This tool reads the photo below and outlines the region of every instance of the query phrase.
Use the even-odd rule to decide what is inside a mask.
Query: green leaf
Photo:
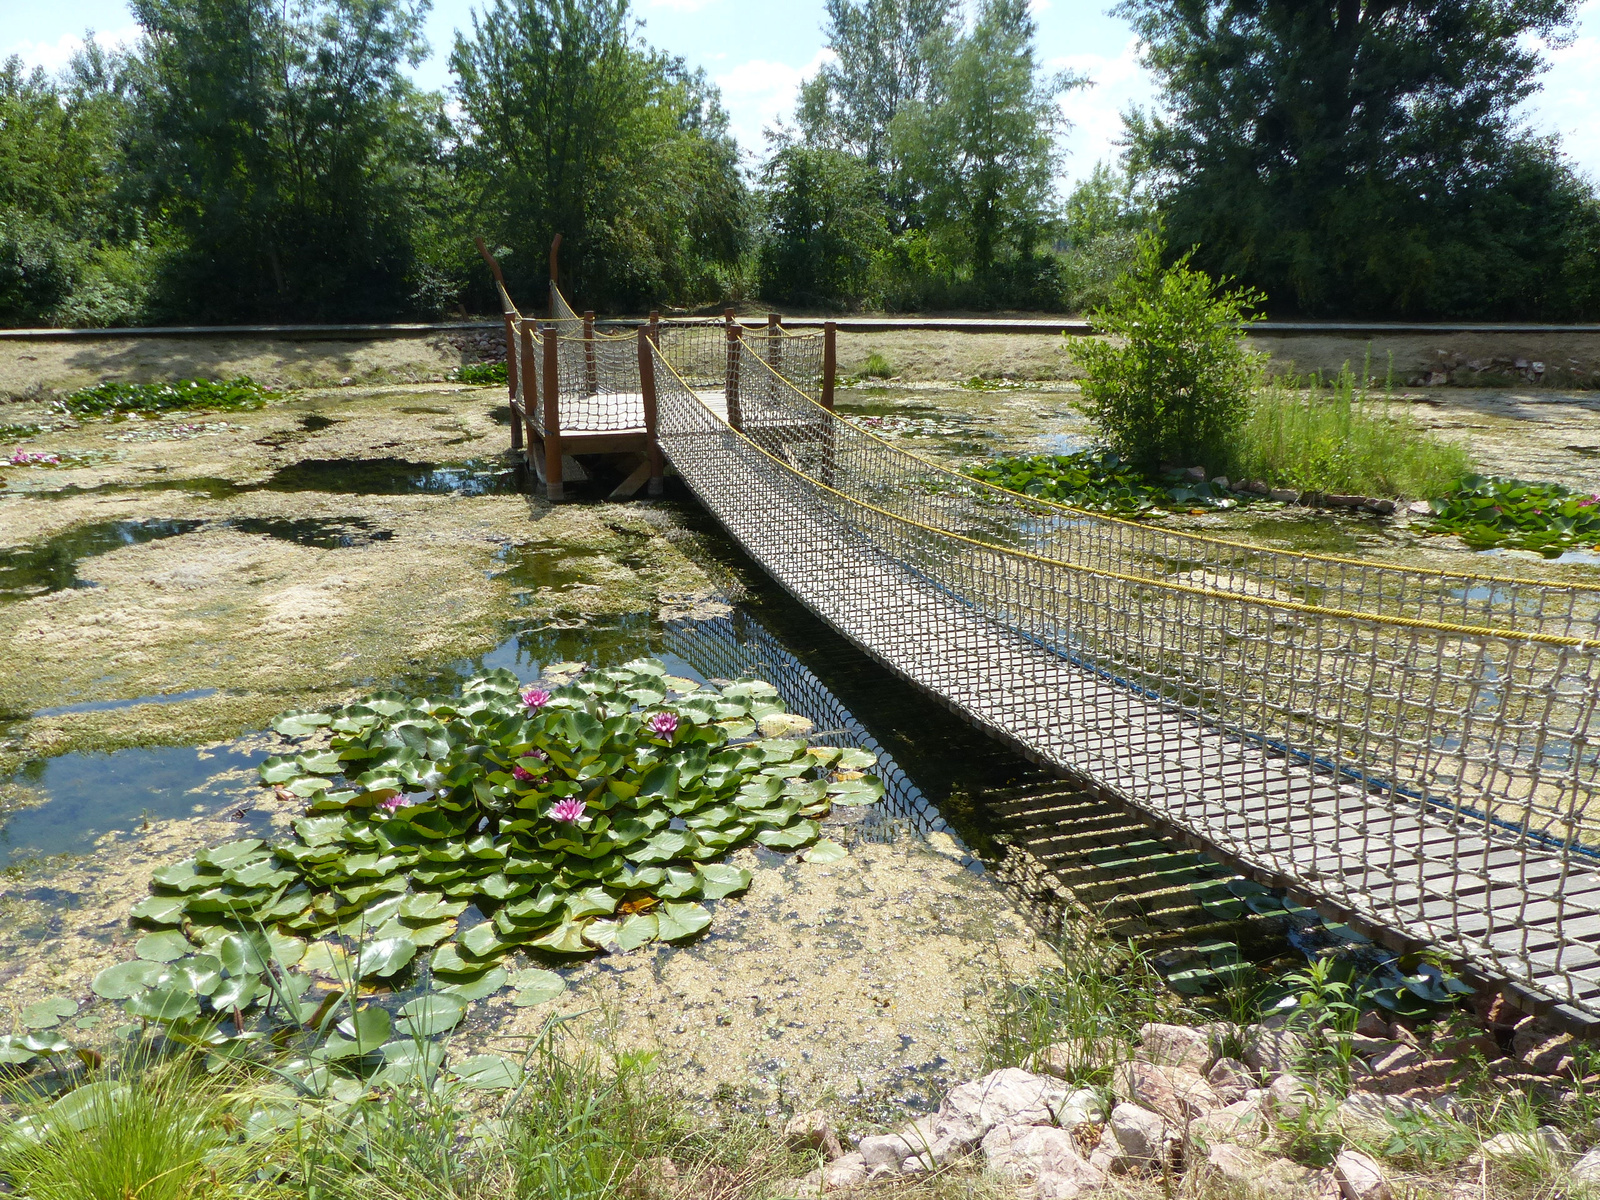
[[[288,782],[299,777],[305,773],[293,757],[271,756],[262,763],[259,769],[259,776],[262,783],[269,786]]]
[[[659,938],[664,941],[675,941],[690,937],[702,931],[710,924],[711,914],[701,905],[690,903],[667,903],[657,910],[656,915]]]
[[[557,953],[587,953],[593,949],[583,939],[583,923],[569,920],[565,921],[550,933],[532,941],[530,945],[537,948]]]
[[[467,901],[448,901],[439,893],[414,893],[406,896],[400,905],[399,914],[404,919],[424,923],[432,923],[449,918],[457,917],[469,906]]]
[[[756,840],[769,847],[776,849],[794,849],[816,840],[820,835],[820,827],[815,821],[802,820],[784,829],[764,829],[757,831]]]
[[[379,940],[361,948],[356,961],[356,976],[363,979],[377,976],[391,976],[409,964],[417,954],[417,946],[407,938],[396,937]]]
[[[333,718],[325,713],[290,710],[271,722],[271,727],[277,732],[289,737],[300,737],[309,735],[319,728],[330,724]]]
[[[483,958],[504,954],[512,948],[512,944],[501,937],[492,922],[486,922],[473,927],[460,935],[458,940],[461,946],[476,957]]]
[[[401,1037],[429,1038],[452,1029],[464,1018],[468,1002],[458,995],[441,992],[434,992],[422,995],[408,1002],[399,1009],[401,1020],[395,1029]]]
[[[77,1001],[61,996],[52,996],[25,1007],[22,1011],[19,1022],[24,1029],[39,1030],[53,1028],[63,1019],[74,1015],[78,1009]]]
[[[719,899],[748,888],[753,878],[748,870],[725,864],[705,864],[696,868],[701,880],[699,891],[701,896],[707,899]]]
[[[373,1078],[373,1082],[380,1085],[401,1086],[416,1084],[427,1085],[435,1078],[446,1057],[445,1047],[437,1042],[408,1040],[388,1043],[381,1048],[384,1065]]]
[[[259,974],[266,970],[271,960],[271,945],[258,935],[228,934],[218,943],[216,952],[223,970],[230,976],[251,975]]]
[[[518,1007],[527,1007],[548,1002],[565,992],[567,986],[565,980],[556,972],[540,969],[531,969],[518,972],[510,977],[510,985],[518,990],[513,1002]]]
[[[642,864],[667,862],[682,856],[692,843],[692,836],[684,831],[665,830],[655,835],[639,846],[633,847],[628,853],[628,858],[633,862]]]
[[[256,976],[243,976],[223,980],[211,994],[209,998],[214,1008],[221,1012],[235,1008],[244,1009],[269,990]]]
[[[183,897],[149,896],[134,905],[131,914],[133,919],[156,925],[179,925],[183,917],[184,901]]]
[[[523,1069],[520,1065],[500,1056],[490,1055],[476,1055],[468,1058],[452,1067],[451,1073],[462,1086],[479,1090],[507,1090],[517,1087],[523,1079]]]
[[[330,1035],[324,1047],[323,1057],[330,1059],[365,1056],[379,1051],[391,1034],[393,1026],[390,1014],[384,1009],[370,1006],[360,1010],[352,1017],[346,1017],[336,1025],[337,1037]]]
[[[834,863],[842,860],[848,857],[848,851],[837,843],[829,839],[824,839],[817,842],[801,854],[801,858],[807,862],[823,865]]]
[[[882,783],[875,778],[867,777],[857,780],[842,780],[827,784],[827,792],[835,804],[842,806],[861,806],[874,803],[883,798],[884,792]]]
[[[140,960],[116,964],[101,971],[95,976],[91,986],[95,993],[105,999],[118,1000],[131,998],[153,986],[168,973],[167,967],[155,962]]]
[[[195,948],[181,932],[169,930],[146,935],[136,943],[135,952],[139,958],[147,961],[161,963],[170,963],[192,952]]]
[[[658,921],[652,913],[630,915],[622,922],[615,939],[615,947],[620,951],[629,951],[655,940],[658,936]]]
[[[483,999],[501,990],[507,984],[507,974],[503,967],[495,966],[474,980],[449,984],[437,990],[457,996],[465,1001],[472,1002]]]
[[[604,915],[614,912],[618,902],[616,897],[600,887],[592,887],[576,892],[568,896],[565,903],[569,920],[577,920],[587,916]]]
[[[199,1016],[199,1005],[195,996],[187,991],[176,987],[164,986],[140,992],[124,1002],[124,1008],[130,1015],[156,1021],[167,1022]]]

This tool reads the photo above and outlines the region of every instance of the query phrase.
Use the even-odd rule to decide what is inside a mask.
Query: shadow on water
[[[353,460],[344,459],[306,460],[287,465],[257,487],[261,490],[283,492],[323,492],[337,494],[385,495],[454,493],[469,496],[512,494],[531,491],[529,472],[524,464],[490,460],[471,460],[458,464],[417,463],[400,458]]]

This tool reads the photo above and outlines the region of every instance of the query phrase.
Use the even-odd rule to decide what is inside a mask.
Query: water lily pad
[[[268,991],[267,986],[258,978],[250,976],[223,979],[209,996],[212,1005],[219,1011],[247,1008]]]
[[[467,1006],[467,1000],[458,994],[431,992],[409,1001],[399,1009],[400,1020],[395,1027],[397,1035],[403,1037],[428,1038],[452,1029],[463,1019]]]
[[[75,1015],[78,1009],[77,1001],[61,996],[52,996],[25,1007],[22,1011],[19,1022],[25,1029],[38,1030],[53,1028],[64,1019]]]
[[[835,781],[827,785],[827,792],[835,804],[842,806],[862,806],[872,804],[882,799],[884,792],[882,782],[869,776],[859,779]]]
[[[806,845],[820,837],[820,828],[815,821],[803,820],[785,828],[779,829],[762,829],[757,832],[756,840],[766,846],[776,849],[793,849]]]
[[[379,1051],[392,1033],[393,1023],[390,1015],[385,1009],[369,1006],[338,1022],[322,1048],[322,1057],[333,1060],[352,1057],[362,1057]]]
[[[266,969],[271,960],[271,945],[258,935],[228,934],[217,943],[216,952],[223,970],[231,976],[259,974]]]
[[[333,718],[329,714],[317,712],[304,712],[292,710],[281,715],[271,722],[271,727],[277,732],[289,737],[300,737],[309,735],[319,728],[330,724]]]
[[[748,870],[725,864],[703,864],[696,869],[701,881],[699,889],[700,895],[707,899],[719,899],[748,888],[753,878]]]
[[[557,953],[583,953],[593,950],[583,939],[583,923],[569,920],[564,922],[551,932],[532,941],[530,945],[545,950]]]
[[[383,939],[362,947],[357,955],[355,973],[360,979],[391,976],[408,965],[416,956],[419,948],[407,938],[396,937]]]
[[[127,999],[144,991],[153,986],[169,972],[163,964],[145,960],[137,960],[115,964],[100,971],[95,977],[91,986],[96,994],[106,999],[117,1000]]]
[[[622,922],[615,939],[615,948],[621,951],[629,951],[656,939],[658,935],[658,924],[656,918],[652,913],[631,915]]]
[[[513,1002],[517,1007],[528,1007],[547,1002],[554,999],[566,991],[567,986],[563,977],[552,971],[540,969],[531,969],[518,972],[510,977],[510,984],[518,990]]]
[[[147,961],[159,963],[169,963],[192,952],[195,948],[181,932],[168,930],[146,935],[136,943],[135,950],[138,957]]]
[[[182,896],[149,896],[134,905],[130,915],[135,920],[154,925],[178,925],[182,922],[185,902]]]
[[[445,1059],[446,1053],[445,1047],[437,1042],[408,1040],[391,1042],[381,1048],[384,1064],[371,1081],[380,1085],[430,1084],[437,1075]]]
[[[703,906],[691,903],[667,903],[655,915],[660,939],[664,941],[675,941],[690,937],[704,930],[710,923],[711,915]]]
[[[518,1064],[501,1056],[491,1055],[478,1055],[467,1058],[451,1068],[451,1073],[462,1086],[482,1090],[507,1090],[517,1087],[523,1079],[523,1068]]]
[[[124,1002],[124,1008],[130,1015],[156,1021],[167,1022],[199,1016],[199,1004],[195,996],[187,990],[172,986],[162,986],[140,992]]]
[[[848,851],[832,839],[822,839],[803,852],[800,857],[807,862],[823,865],[838,862],[848,857]]]
[[[470,1002],[483,999],[499,991],[506,986],[508,979],[507,973],[503,967],[496,966],[484,973],[476,979],[452,983],[439,988],[438,991],[448,993]]]

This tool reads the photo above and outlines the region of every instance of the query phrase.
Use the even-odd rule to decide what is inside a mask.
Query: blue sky
[[[633,0],[648,41],[701,67],[719,84],[741,146],[757,153],[763,148],[762,130],[774,120],[790,116],[796,89],[823,62],[822,0],[791,0],[754,6],[740,0]],[[1114,156],[1124,107],[1151,102],[1150,82],[1138,65],[1135,41],[1126,23],[1107,14],[1104,0],[1034,0],[1042,60],[1052,69],[1069,69],[1095,80],[1095,87],[1065,97],[1063,107],[1074,126],[1065,143],[1067,181],[1088,173],[1098,158]],[[1579,167],[1600,180],[1600,0],[1584,0],[1576,38],[1568,46],[1552,50],[1543,92],[1528,105],[1527,117],[1541,131],[1557,133]],[[54,4],[30,0],[0,0],[0,57],[15,55],[55,70],[65,62],[90,27],[104,43],[127,43],[138,33],[125,0],[72,0]],[[426,30],[434,53],[416,72],[418,83],[440,89],[450,82],[445,60],[456,28],[469,28],[475,0],[436,0]]]

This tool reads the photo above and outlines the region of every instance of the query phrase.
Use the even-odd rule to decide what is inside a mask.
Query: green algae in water
[[[99,586],[79,578],[76,568],[82,560],[125,547],[185,534],[202,526],[204,522],[196,520],[128,520],[94,523],[58,534],[40,547],[24,547],[0,553],[0,600],[13,600],[67,589]]]

